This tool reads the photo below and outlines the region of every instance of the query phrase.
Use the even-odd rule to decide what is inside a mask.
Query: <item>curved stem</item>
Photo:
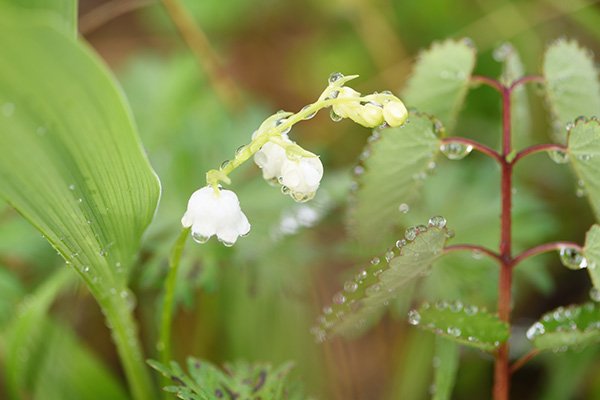
[[[239,111],[242,106],[240,90],[222,65],[221,61],[211,45],[206,35],[195,22],[183,5],[180,0],[161,0],[167,12],[180,34],[180,35],[204,70],[215,92],[227,107],[233,112]]]
[[[442,138],[442,143],[460,143],[471,146],[475,150],[484,154],[494,159],[499,163],[503,162],[503,156],[493,149],[476,141],[469,139],[461,137],[448,137],[443,139]]]
[[[520,358],[516,361],[510,366],[510,374],[513,374],[538,354],[539,354],[540,350],[536,349],[533,349]]]
[[[464,251],[479,252],[491,258],[495,261],[501,264],[502,262],[501,256],[490,249],[485,247],[476,245],[466,244],[461,244],[457,245],[446,246],[443,250],[444,253],[449,253],[457,251]]]
[[[141,347],[135,322],[132,317],[131,308],[126,297],[117,294],[113,296],[108,296],[99,302],[106,317],[121,361],[132,393],[132,397],[137,400],[150,400],[155,399],[154,387],[149,373]]]
[[[557,242],[553,242],[540,245],[534,247],[524,251],[513,259],[513,266],[515,266],[526,259],[543,253],[560,250],[561,249],[567,247],[575,248],[581,251],[583,250],[580,245],[572,242],[562,241]]]
[[[499,92],[502,93],[505,88],[505,86],[499,81],[495,79],[484,76],[474,75],[471,78],[471,82],[474,83],[479,84],[483,84],[493,88]]]
[[[169,269],[165,283],[165,289],[164,298],[162,306],[161,321],[158,345],[159,355],[160,360],[164,365],[171,361],[171,327],[173,308],[173,303],[176,284],[176,280],[181,258],[190,229],[188,228],[182,230],[173,247],[171,253],[169,260]]]
[[[515,164],[523,158],[533,154],[555,150],[556,151],[565,151],[567,150],[566,146],[557,144],[537,144],[539,145],[534,145],[526,148],[518,152],[511,163]]]
[[[545,81],[543,77],[538,75],[527,75],[529,76],[524,76],[512,82],[512,83],[509,88],[509,90],[513,90],[519,86],[532,82],[540,83],[544,83]]]
[[[132,0],[128,1],[120,0],[112,0],[101,5],[95,8],[86,14],[81,16],[79,20],[79,30],[82,35],[86,35],[91,33],[108,22],[120,16],[155,3],[155,0]]]

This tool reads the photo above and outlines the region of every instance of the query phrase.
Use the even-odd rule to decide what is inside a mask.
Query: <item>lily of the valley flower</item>
[[[332,106],[333,112],[341,118],[348,118],[361,125],[366,127],[373,128],[381,125],[385,122],[390,126],[395,127],[403,124],[407,120],[408,113],[402,101],[390,93],[377,93],[365,96],[360,100],[361,94],[353,89],[348,87],[341,87],[337,92],[337,99],[349,99],[356,98],[356,101],[341,102]]]
[[[280,176],[283,164],[288,159],[287,157],[285,148],[278,144],[271,141],[265,143],[259,151],[255,153],[254,158],[255,163],[261,168],[264,179],[271,183],[277,183]],[[289,143],[292,143],[286,135],[282,135],[282,140]]]
[[[241,210],[239,201],[237,195],[230,190],[216,189],[210,186],[206,186],[193,193],[188,203],[188,207],[181,221],[182,225],[186,228],[191,228],[192,235],[195,241],[200,243],[204,243],[210,239],[213,235],[217,236],[218,240],[227,246],[232,246],[236,241],[238,237],[246,235],[250,230],[250,225],[246,216]]]

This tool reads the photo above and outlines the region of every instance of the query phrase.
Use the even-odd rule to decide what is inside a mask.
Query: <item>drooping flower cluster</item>
[[[389,92],[375,93],[364,96],[344,84],[358,76],[347,76],[337,73],[330,76],[328,86],[316,102],[305,107],[296,114],[281,111],[266,119],[253,134],[251,143],[237,151],[235,159],[222,165],[220,169],[207,172],[207,185],[193,193],[188,203],[188,208],[181,221],[184,228],[191,228],[192,235],[197,242],[204,243],[214,235],[225,245],[230,246],[234,244],[239,236],[244,236],[250,231],[250,225],[245,215],[241,210],[238,198],[232,191],[221,189],[219,182],[230,183],[229,173],[253,156],[256,163],[262,171],[263,178],[272,185],[280,185],[282,193],[289,194],[296,202],[303,202],[313,199],[323,177],[323,166],[318,156],[304,149],[289,138],[288,134],[295,123],[312,117],[322,108],[331,107],[331,116],[334,121],[348,118],[363,126],[371,128],[386,124],[392,127],[401,125],[406,121],[408,114],[406,107],[398,98]]]

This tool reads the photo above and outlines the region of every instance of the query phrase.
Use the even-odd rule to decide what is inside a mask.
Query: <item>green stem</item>
[[[107,296],[100,302],[103,311],[111,328],[112,336],[115,343],[134,399],[139,400],[151,400],[156,398],[153,383],[148,372],[137,331],[137,327],[130,311],[132,307],[128,303],[128,299],[118,294]]]
[[[177,275],[181,258],[190,229],[187,228],[182,230],[172,249],[169,261],[169,269],[165,284],[165,290],[162,308],[161,321],[158,345],[160,360],[164,365],[171,361],[171,326],[173,309],[173,305]]]

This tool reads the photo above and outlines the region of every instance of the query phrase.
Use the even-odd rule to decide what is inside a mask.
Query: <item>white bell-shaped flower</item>
[[[332,106],[333,112],[340,117],[345,118],[349,118],[360,125],[371,128],[381,125],[384,121],[382,106],[374,101],[370,101],[366,100],[373,95],[368,95],[362,103],[358,99],[354,101],[341,102]],[[337,98],[340,99],[349,99],[361,97],[360,93],[349,87],[343,87],[339,90]]]
[[[323,175],[323,166],[319,158],[315,157],[302,157],[298,159],[286,159],[282,165],[279,181],[283,186],[284,193],[289,193],[292,198],[299,202],[307,201],[313,198],[320,184],[321,179]]]
[[[403,102],[399,100],[392,100],[384,104],[383,109],[383,116],[386,122],[389,126],[394,127],[402,125],[406,120],[408,116],[408,112]]]
[[[215,190],[209,185],[198,190],[192,194],[189,200],[187,210],[181,220],[183,227],[187,228],[191,227],[191,230],[194,240],[200,243],[204,243],[210,239],[213,235],[217,236],[218,240],[227,246],[232,246],[236,241],[238,237],[246,235],[250,230],[250,225],[246,216],[241,210],[239,201],[237,195],[233,192],[229,190]]]
[[[284,162],[287,159],[286,150],[279,144],[270,141],[265,143],[259,151],[255,153],[254,158],[255,163],[262,169],[263,178],[269,182],[276,183],[278,178],[281,174],[281,169]],[[282,135],[284,141],[287,142],[292,143],[286,135]]]

